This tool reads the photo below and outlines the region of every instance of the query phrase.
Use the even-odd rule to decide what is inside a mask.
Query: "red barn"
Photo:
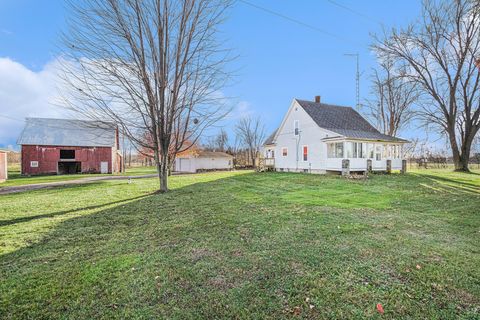
[[[36,118],[27,118],[25,127],[17,142],[21,147],[21,169],[22,175],[91,173],[109,173],[120,172],[122,167],[122,158],[119,149],[119,136],[117,127],[111,123],[96,121]]]

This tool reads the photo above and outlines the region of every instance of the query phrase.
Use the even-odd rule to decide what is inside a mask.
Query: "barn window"
[[[308,146],[303,146],[303,161],[308,161]]]
[[[282,156],[284,156],[284,157],[288,155],[288,149],[285,147],[283,147],[282,150]]]
[[[298,120],[294,120],[294,133],[296,136],[299,135],[299,122]]]
[[[60,150],[60,159],[75,159],[75,150]]]

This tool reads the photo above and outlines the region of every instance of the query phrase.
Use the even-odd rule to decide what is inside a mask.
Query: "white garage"
[[[175,165],[174,172],[186,172],[193,173],[201,171],[226,170],[231,170],[233,167],[233,156],[223,152],[200,151],[196,154],[179,157],[175,160]]]

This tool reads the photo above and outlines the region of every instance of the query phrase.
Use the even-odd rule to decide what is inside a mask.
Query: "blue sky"
[[[312,99],[316,95],[321,95],[324,103],[355,106],[355,60],[343,54],[359,52],[362,73],[361,98],[367,98],[369,93],[369,76],[375,60],[369,48],[372,33],[380,33],[383,25],[388,29],[394,26],[404,26],[420,14],[420,0],[392,1],[371,0],[367,1],[341,0],[333,1],[356,12],[352,12],[327,0],[249,0],[249,2],[311,25],[333,35],[329,35],[300,25],[240,2],[233,7],[222,30],[227,41],[226,46],[232,48],[239,56],[232,68],[238,69],[236,82],[224,90],[227,96],[235,97],[232,119],[248,114],[262,117],[269,132],[276,128],[293,98]],[[26,116],[61,116],[63,111],[50,105],[50,99],[53,94],[50,73],[55,67],[55,61],[58,56],[59,34],[64,27],[67,16],[63,0],[40,1],[36,0],[0,0],[0,117],[0,147],[14,145],[22,125],[21,120]],[[405,138],[411,138],[416,130],[401,133]],[[230,126],[233,120],[224,124]]]

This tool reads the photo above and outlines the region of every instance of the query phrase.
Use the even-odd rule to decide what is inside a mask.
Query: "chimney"
[[[315,103],[320,103],[321,101],[321,96],[315,96]]]

